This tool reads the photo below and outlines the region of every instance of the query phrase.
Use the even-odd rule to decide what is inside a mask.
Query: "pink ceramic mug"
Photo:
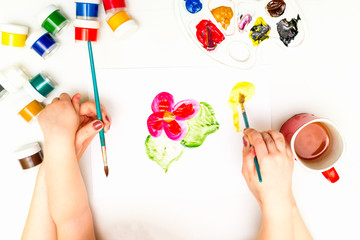
[[[345,148],[345,142],[337,127],[333,123],[327,119],[315,116],[315,115],[306,113],[302,113],[294,116],[285,122],[279,131],[284,135],[286,141],[290,146],[296,160],[305,168],[313,171],[322,172],[322,173],[326,179],[333,183],[339,180],[339,176],[337,172],[333,166],[340,160]],[[300,141],[304,141],[304,139],[300,140],[298,136],[300,134],[304,134],[304,128],[308,126],[313,123],[317,123],[322,125],[326,131],[327,135],[329,136],[328,147],[318,156],[310,160],[300,157],[296,150],[295,144],[296,140]],[[310,135],[307,135],[308,138],[315,137]]]

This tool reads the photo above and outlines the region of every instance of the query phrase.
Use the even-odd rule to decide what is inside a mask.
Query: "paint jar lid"
[[[43,29],[40,29],[36,31],[30,35],[27,39],[25,43],[26,45],[27,46],[31,48],[36,41],[38,41],[39,38],[48,33],[47,31]]]
[[[96,4],[100,4],[100,0],[75,0],[76,3],[83,3]]]
[[[52,4],[48,6],[39,13],[37,19],[40,25],[54,12],[58,10],[59,10],[59,8]]]
[[[27,144],[20,147],[14,151],[14,158],[19,159],[25,158],[33,155],[41,151],[40,143],[34,142],[33,143]]]
[[[0,72],[0,82],[8,81],[7,82],[13,87],[11,92],[19,91],[30,78],[19,66],[15,65],[7,68]]]
[[[30,29],[26,26],[13,24],[4,24],[0,25],[0,31],[3,32],[18,34],[22,34],[23,35],[28,34],[29,30]]]
[[[137,31],[138,27],[137,23],[133,20],[128,20],[122,24],[115,30],[115,34],[118,39],[125,39],[131,36],[132,35]]]
[[[84,28],[99,29],[100,27],[100,22],[98,21],[88,20],[84,20],[76,19],[74,22],[74,27],[80,28]]]

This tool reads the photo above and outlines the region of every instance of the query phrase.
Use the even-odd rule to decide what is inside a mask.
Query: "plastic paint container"
[[[25,121],[29,122],[38,116],[38,115],[44,108],[38,101],[34,100],[29,100],[31,101],[23,101],[26,103],[22,106],[24,106],[18,113]]]
[[[138,27],[137,23],[129,17],[127,13],[124,11],[120,11],[109,18],[107,22],[109,26],[118,38],[123,39],[124,39],[130,36],[137,31]]]
[[[45,59],[55,52],[55,51],[58,47],[57,43],[51,35],[50,33],[43,29],[40,29],[29,36],[29,37],[26,41],[26,45],[32,49],[42,57]]]
[[[76,17],[77,19],[90,20],[97,20],[98,16],[98,12],[100,1],[101,0],[75,0],[76,6]]]
[[[41,148],[39,144],[40,143],[35,142],[25,145],[24,145],[15,150],[13,154],[14,158],[18,159],[23,170],[27,170],[35,167],[42,163],[43,160],[43,156]]]
[[[4,87],[0,84],[0,100],[1,100],[7,96],[8,94],[8,93]]]
[[[50,5],[46,8],[38,15],[38,21],[40,25],[50,33],[54,35],[58,34],[61,30],[65,28],[69,22],[65,16],[60,12],[59,8],[54,5]]]
[[[0,72],[0,85],[8,91],[8,92],[13,93],[18,91],[27,83],[30,78],[20,67],[16,66],[12,66]]]
[[[89,41],[96,42],[97,40],[98,34],[98,30],[100,27],[100,22],[96,21],[84,20],[76,20],[74,21],[75,33],[75,40],[78,41]]]
[[[103,3],[105,11],[107,14],[111,12],[117,12],[124,9],[126,7],[125,0],[103,0]]]
[[[2,32],[1,37],[1,44],[3,45],[15,47],[25,47],[25,44],[29,28],[25,26],[12,24],[4,24],[0,26],[0,31]]]
[[[24,88],[30,95],[32,97],[39,102],[43,102],[50,93],[55,89],[55,85],[51,80],[49,76],[43,73],[40,73],[33,78],[25,84]]]

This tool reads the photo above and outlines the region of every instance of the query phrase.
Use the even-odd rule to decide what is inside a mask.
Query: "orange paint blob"
[[[230,24],[230,22],[233,17],[233,11],[231,7],[230,7],[220,6],[222,7],[218,7],[212,10],[211,11],[216,21],[220,23],[225,30],[227,29]]]

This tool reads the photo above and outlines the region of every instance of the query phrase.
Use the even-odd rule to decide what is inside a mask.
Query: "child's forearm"
[[[46,240],[57,239],[56,232],[56,227],[54,222],[50,215],[48,204],[48,196],[46,182],[46,176],[44,163],[42,163],[39,169],[36,181],[36,183],[32,199],[28,216],[25,225],[22,236],[21,240],[42,239]]]
[[[294,228],[295,240],[311,240],[313,239],[304,222],[302,218],[298,209],[297,205],[295,204],[293,208],[294,224]],[[294,201],[295,203],[295,200]]]
[[[63,226],[68,226],[72,227],[72,222],[82,222],[84,219],[89,225],[91,222],[91,229],[92,227],[92,218],[85,185],[83,181],[76,157],[74,143],[74,139],[67,137],[62,137],[61,135],[53,139],[45,138],[44,160],[46,163],[46,176],[48,191],[49,207],[51,215],[58,228],[62,229]]]

